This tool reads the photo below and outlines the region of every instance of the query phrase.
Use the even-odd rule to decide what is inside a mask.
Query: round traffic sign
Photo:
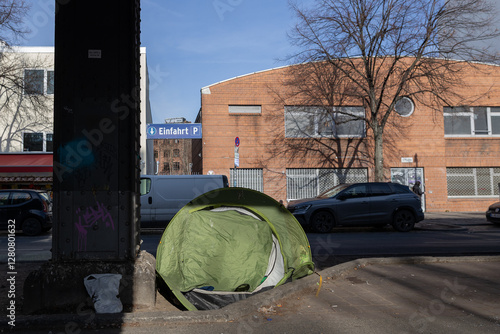
[[[240,143],[240,141],[239,137],[236,137],[235,140],[235,146],[238,147],[239,147]]]

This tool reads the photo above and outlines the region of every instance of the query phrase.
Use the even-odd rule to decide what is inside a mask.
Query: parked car
[[[43,232],[48,231],[52,228],[52,203],[48,193],[41,190],[30,190],[13,189],[11,190],[0,190],[0,229],[7,230],[13,221],[17,230],[22,230],[24,234],[32,236],[37,235]]]
[[[487,221],[488,221],[495,224],[500,224],[500,202],[496,202],[496,203],[491,204],[486,212],[486,217]]]
[[[415,194],[406,186],[395,183],[373,182],[375,183],[341,184],[325,192],[314,198],[290,201],[288,209],[304,227],[310,227],[313,231],[321,233],[330,232],[335,226],[382,226],[390,224],[398,231],[405,232],[412,230],[416,223],[422,221],[424,217],[420,197]]]

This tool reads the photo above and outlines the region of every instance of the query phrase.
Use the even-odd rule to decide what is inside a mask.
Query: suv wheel
[[[31,236],[39,235],[42,231],[41,223],[35,218],[28,218],[26,219],[25,219],[22,225],[22,229],[24,234]]]
[[[310,223],[311,227],[314,232],[322,233],[326,233],[331,231],[335,224],[334,218],[332,214],[326,211],[322,211],[315,213],[312,217]]]
[[[393,218],[393,222],[392,227],[393,225],[394,229],[400,232],[407,232],[413,229],[416,220],[415,217],[410,211],[406,210],[401,210],[396,212]]]

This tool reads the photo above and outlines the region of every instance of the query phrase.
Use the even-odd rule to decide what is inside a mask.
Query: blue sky
[[[150,99],[154,123],[162,123],[165,118],[184,117],[189,121],[194,122],[200,107],[200,89],[208,85],[237,76],[285,65],[280,59],[284,59],[290,52],[290,44],[286,35],[292,26],[295,20],[286,0],[188,0],[182,1],[166,0],[142,0],[141,44],[147,48],[148,65],[150,76]],[[33,6],[27,24],[33,32],[20,45],[33,46],[54,46],[54,0],[32,0]]]

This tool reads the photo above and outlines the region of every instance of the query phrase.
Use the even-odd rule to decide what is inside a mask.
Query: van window
[[[140,194],[141,196],[149,193],[151,189],[151,179],[147,178],[141,178],[140,189]]]
[[[9,204],[8,197],[9,199],[9,192],[0,192],[0,206],[7,205]]]
[[[223,187],[229,187],[229,184],[228,179],[226,175],[222,175],[223,181],[223,185],[224,183]]]

